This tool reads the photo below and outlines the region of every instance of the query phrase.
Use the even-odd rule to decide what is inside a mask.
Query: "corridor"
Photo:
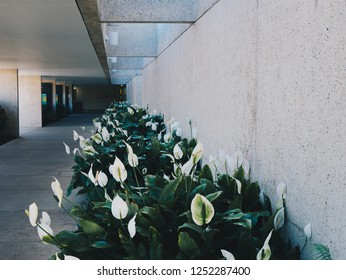
[[[43,210],[51,216],[53,232],[57,232],[68,227],[73,228],[74,223],[57,204],[53,197],[53,193],[51,189],[52,176],[56,177],[60,182],[63,189],[67,188],[72,175],[71,168],[74,164],[73,156],[66,154],[63,142],[70,145],[72,154],[73,148],[78,147],[78,143],[73,141],[73,129],[84,136],[89,136],[87,131],[82,131],[82,126],[92,129],[92,119],[99,115],[93,114],[75,114],[47,126],[25,131],[21,137],[6,144],[0,146],[0,234],[0,259],[21,260],[47,259],[56,252],[56,247],[44,244],[40,240],[36,229],[31,226],[25,212],[29,205],[34,202],[38,205],[40,218]]]

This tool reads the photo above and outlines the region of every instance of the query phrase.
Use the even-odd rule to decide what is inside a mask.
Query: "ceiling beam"
[[[109,83],[111,83],[111,80],[108,67],[107,56],[104,45],[104,41],[100,23],[98,10],[97,1],[95,0],[75,0],[89,34],[91,40],[95,50],[100,62],[102,68]]]
[[[197,17],[197,4],[198,0],[159,0],[161,1],[153,0],[98,0],[100,18],[101,22],[142,22],[165,23],[191,23],[196,21]]]

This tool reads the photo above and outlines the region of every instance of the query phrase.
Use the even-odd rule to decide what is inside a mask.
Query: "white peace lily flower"
[[[117,219],[123,219],[127,216],[128,212],[128,207],[125,201],[118,195],[116,195],[112,202],[111,209],[112,215]]]
[[[46,224],[50,226],[51,224],[51,219],[47,212],[43,211],[42,214],[42,218],[40,218],[40,223],[42,224]]]
[[[38,234],[41,240],[43,239],[43,237],[51,235],[52,237],[54,234],[54,233],[51,227],[49,226],[51,225],[45,224],[39,224],[39,226],[37,228]]]
[[[238,167],[236,167],[237,165],[236,160],[232,157],[227,155],[226,158],[226,164],[228,172],[230,172],[230,174],[233,174],[235,170]]]
[[[196,224],[200,226],[210,223],[210,222],[214,216],[215,212],[214,208],[210,201],[207,198],[200,194],[196,194],[191,203],[191,208],[192,218],[195,223]]]
[[[279,197],[280,198],[286,199],[287,195],[287,189],[286,185],[282,182],[280,182],[276,189],[277,193],[277,194]]]
[[[146,127],[148,127],[152,125],[153,123],[151,121],[147,121],[149,122],[146,122]]]
[[[65,151],[69,156],[70,154],[70,148],[64,141],[63,143],[65,147]]]
[[[276,210],[278,210],[282,208],[283,206],[284,208],[284,203],[282,198],[279,198],[279,199],[276,206]]]
[[[99,185],[102,187],[106,186],[108,182],[108,178],[106,174],[104,172],[100,171],[98,174],[97,180]]]
[[[51,187],[54,194],[58,199],[58,206],[61,207],[62,203],[63,195],[63,191],[59,182],[54,176],[53,178],[55,181],[51,183]]]
[[[193,160],[193,164],[197,164],[200,159],[202,158],[203,150],[203,145],[199,142],[198,142],[193,151],[191,157]]]
[[[168,134],[167,132],[164,136],[164,142],[167,143],[169,142],[172,136],[171,137],[171,133],[168,132]]]
[[[134,112],[132,108],[130,107],[128,107],[127,110],[131,115],[134,115]]]
[[[263,246],[258,253],[256,259],[259,260],[269,260],[271,256],[271,250],[269,244],[270,239],[272,235],[273,230],[272,230],[267,237],[265,241]]]
[[[80,260],[80,259],[74,256],[70,255],[64,255],[64,260]]]
[[[93,173],[92,169],[93,165],[92,163],[88,173],[88,177],[95,186],[99,185],[98,184],[97,180],[93,174]]]
[[[242,152],[239,150],[238,150],[234,153],[233,158],[235,159],[236,163],[236,167],[239,168],[242,164],[244,159],[243,156]]]
[[[124,141],[125,144],[127,148],[128,154],[128,160],[129,164],[131,167],[135,167],[138,166],[138,159],[137,155],[133,153],[133,150],[131,146]]]
[[[108,202],[112,202],[112,200],[108,194],[106,188],[105,191],[105,195],[104,196],[106,201]]]
[[[123,134],[127,137],[128,137],[128,132],[125,130],[123,130]]]
[[[105,142],[108,142],[110,138],[110,135],[106,127],[103,127],[102,130],[102,137]]]
[[[75,156],[78,151],[79,155],[81,155],[81,153],[79,149],[77,148],[76,147],[73,151],[73,153]]]
[[[241,194],[242,185],[240,181],[238,179],[234,178],[236,182],[237,186],[237,190],[238,194]]]
[[[181,171],[183,175],[189,175],[194,165],[193,160],[193,158],[191,158],[181,167]]]
[[[304,233],[308,239],[310,239],[312,235],[312,228],[311,223],[308,223],[304,228]]]
[[[279,209],[281,210],[278,210],[274,218],[274,227],[276,231],[278,230],[284,225],[285,221],[285,208],[283,207],[281,208]]]
[[[101,122],[95,122],[94,124],[97,129],[98,132],[101,132],[102,128],[102,126]]]
[[[83,150],[84,153],[90,155],[94,155],[99,153],[92,147],[94,146],[88,145],[90,146],[86,146]]]
[[[259,201],[263,207],[264,205],[265,207],[265,194],[264,190],[261,190],[259,196]]]
[[[42,240],[44,236],[49,236],[49,235],[53,236],[54,235],[53,231],[50,226],[51,222],[50,216],[49,216],[47,212],[43,212],[42,215],[42,219],[41,217],[39,225],[37,228],[38,234],[41,240]]]
[[[180,147],[179,144],[180,143],[177,143],[174,148],[173,151],[174,157],[179,160],[180,159],[183,157],[183,152]]]
[[[157,130],[157,124],[159,123],[152,123],[151,128],[154,132],[155,131]]]
[[[120,159],[116,157],[113,165],[111,165],[110,172],[114,178],[117,182],[123,182],[126,180],[127,176],[127,172],[124,165],[120,160]]]
[[[233,254],[228,251],[221,249],[221,252],[224,258],[225,256],[226,260],[235,260],[234,256],[233,255]]]
[[[98,144],[100,144],[102,142],[102,138],[100,134],[98,133],[95,134],[90,138]]]
[[[73,131],[73,137],[74,141],[76,141],[80,138],[79,137],[78,133],[74,130]]]
[[[34,227],[36,226],[36,222],[38,217],[38,208],[36,204],[37,203],[31,203],[33,204],[29,205],[29,210],[25,210],[26,215],[27,214],[29,218],[30,224]]]
[[[136,232],[136,221],[135,221],[137,213],[136,213],[130,221],[129,220],[128,226],[128,230],[131,238],[133,238],[135,236]]]

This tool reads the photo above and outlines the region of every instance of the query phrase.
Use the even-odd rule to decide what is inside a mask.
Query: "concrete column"
[[[56,100],[56,82],[57,81],[48,79],[44,79],[43,78],[42,83],[48,83],[52,84],[52,91],[48,99],[49,104],[48,105],[50,109],[49,113],[48,111],[46,118],[47,116],[48,121],[54,121],[57,119]]]
[[[7,117],[7,121],[5,129],[2,134],[15,137],[19,137],[19,128],[18,95],[18,70],[0,70],[0,104],[4,109],[6,113]]]
[[[66,93],[67,103],[66,105],[68,110],[68,113],[72,113],[73,111],[73,97],[72,90],[73,92],[72,84],[66,84],[65,89]]]
[[[20,128],[27,128],[42,127],[42,117],[41,84],[41,76],[19,76],[18,82],[19,86],[19,120]]]
[[[59,96],[60,99],[59,100],[60,110],[59,115],[60,113],[59,117],[64,117],[66,115],[67,111],[67,107],[66,100],[67,102],[66,93],[65,82],[57,82],[56,84],[57,88],[59,85],[61,88],[61,90]]]

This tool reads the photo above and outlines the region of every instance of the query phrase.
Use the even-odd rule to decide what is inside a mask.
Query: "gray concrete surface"
[[[62,209],[58,208],[51,189],[52,175],[58,179],[65,190],[68,185],[72,175],[71,168],[74,164],[73,157],[66,154],[63,141],[71,147],[77,147],[78,143],[73,141],[73,129],[84,136],[88,136],[88,132],[82,131],[81,126],[92,127],[92,120],[98,114],[75,114],[42,128],[30,129],[25,130],[22,137],[0,146],[0,260],[42,260],[47,259],[57,251],[56,247],[42,243],[38,237],[37,230],[30,225],[28,218],[24,212],[33,201],[38,205],[40,217],[43,210],[51,216],[53,232],[57,233],[64,229],[75,229],[75,223]]]
[[[183,125],[183,134],[189,135],[188,119],[192,118],[193,125],[197,127],[199,139],[203,144],[207,163],[209,154],[218,152],[219,147],[230,154],[239,148],[251,163],[252,178],[259,181],[275,205],[278,199],[275,188],[283,180],[287,186],[287,204],[288,232],[293,244],[303,246],[305,238],[303,228],[307,223],[312,222],[312,237],[303,254],[303,258],[311,258],[311,243],[321,243],[328,246],[334,259],[346,259],[346,242],[345,237],[346,223],[344,207],[346,195],[345,173],[346,167],[346,55],[346,8],[345,1],[337,0],[320,1],[280,0],[261,1],[221,0],[143,70],[142,79],[133,80],[128,86],[127,96],[130,101],[139,100],[133,95],[142,90],[142,104],[162,112],[167,120],[173,117]]]

